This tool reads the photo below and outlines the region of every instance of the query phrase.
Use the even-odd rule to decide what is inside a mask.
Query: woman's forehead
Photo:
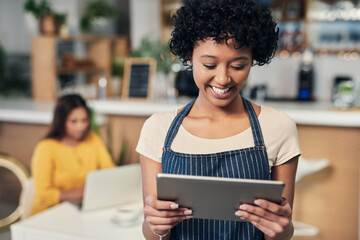
[[[210,37],[203,40],[197,42],[197,44],[195,45],[193,54],[202,54],[206,55],[219,54],[243,55],[251,55],[251,50],[247,47],[246,46],[238,47],[238,44],[235,39],[230,39],[221,41],[217,41]]]

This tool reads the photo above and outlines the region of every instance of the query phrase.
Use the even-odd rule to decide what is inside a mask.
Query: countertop
[[[282,111],[289,115],[297,124],[306,125],[334,126],[345,127],[360,127],[360,109],[344,110],[334,109],[330,102],[279,102],[263,101],[256,104],[269,106]],[[102,123],[106,121],[105,115],[117,115],[143,117],[149,117],[152,113],[167,111],[183,107],[190,99],[178,99],[176,103],[158,102],[126,101],[119,99],[97,100],[88,100],[89,106],[93,108],[97,114],[97,122]],[[54,102],[35,101],[28,99],[0,99],[0,121],[5,122],[30,123],[35,124],[49,124],[52,119],[52,114],[54,106]]]
[[[31,99],[6,99],[0,98],[0,122],[11,122],[15,123],[36,124],[50,124],[52,120],[55,103],[50,101],[35,101]],[[107,120],[106,116],[96,112],[96,124],[100,125],[106,124]]]

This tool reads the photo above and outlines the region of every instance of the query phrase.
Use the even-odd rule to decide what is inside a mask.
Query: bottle
[[[101,75],[98,81],[98,99],[105,99],[106,97],[107,80],[105,76],[105,74],[101,74]]]
[[[314,97],[314,73],[313,58],[313,54],[311,50],[307,49],[305,49],[302,55],[302,56],[299,73],[298,78],[298,99],[301,100],[315,100]]]

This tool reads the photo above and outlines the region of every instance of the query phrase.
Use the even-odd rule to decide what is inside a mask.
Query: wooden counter
[[[330,162],[330,167],[312,175],[307,176],[300,180],[296,185],[294,208],[294,220],[303,222],[314,225],[319,228],[319,235],[315,237],[293,238],[297,240],[334,240],[347,239],[352,240],[359,239],[358,233],[359,221],[359,170],[360,150],[359,146],[360,140],[360,128],[328,127],[299,125],[298,130],[301,149],[305,158],[327,158]]]

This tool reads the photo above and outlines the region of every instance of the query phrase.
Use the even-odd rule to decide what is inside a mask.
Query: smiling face
[[[83,107],[78,107],[74,109],[73,109],[67,117],[65,125],[66,129],[66,137],[76,141],[81,141],[85,134],[86,134],[89,127],[89,121],[88,114],[85,108]]]
[[[204,100],[214,106],[221,107],[226,107],[235,101],[240,99],[239,91],[245,86],[252,64],[252,58],[251,51],[248,47],[243,47],[239,49],[235,49],[235,43],[231,38],[227,43],[217,43],[210,38],[199,42],[194,48],[192,58],[193,75],[196,84],[199,89],[199,100],[203,101]]]

